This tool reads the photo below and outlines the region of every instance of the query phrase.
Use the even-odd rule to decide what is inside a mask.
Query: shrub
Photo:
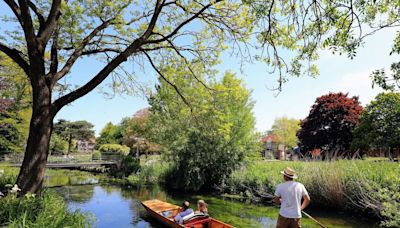
[[[100,151],[96,150],[94,150],[92,154],[92,160],[101,160],[101,155]]]
[[[109,154],[113,153],[123,155],[128,155],[130,150],[129,147],[123,145],[115,144],[104,144],[99,147],[99,151],[103,154]]]
[[[33,195],[27,195],[20,198],[10,195],[0,200],[0,226],[15,227],[90,227],[89,221],[90,221],[88,214],[83,214],[78,211],[73,212],[69,212],[62,198],[51,192],[47,192],[38,198]]]
[[[124,176],[128,176],[133,173],[136,173],[140,168],[140,161],[137,159],[131,156],[124,156],[121,162],[121,170]]]

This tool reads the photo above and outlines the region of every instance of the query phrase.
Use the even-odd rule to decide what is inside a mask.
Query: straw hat
[[[290,178],[296,179],[297,177],[297,176],[295,172],[292,168],[288,167],[286,167],[285,170],[281,171],[280,173]]]

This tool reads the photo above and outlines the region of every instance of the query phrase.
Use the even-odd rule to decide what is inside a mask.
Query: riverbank
[[[374,218],[382,227],[400,227],[400,167],[398,163],[383,161],[361,160],[340,160],[342,161],[324,162],[260,161],[250,161],[240,169],[234,172],[230,179],[217,188],[218,192],[225,197],[238,200],[247,200],[260,203],[271,204],[276,185],[282,182],[280,171],[289,166],[295,169],[299,175],[298,181],[305,185],[312,199],[310,207],[315,210],[321,209],[352,214],[362,217]],[[168,168],[168,164],[160,161],[148,165],[142,164],[141,173],[131,175],[126,179],[126,183],[136,186],[146,184],[165,183],[164,175]]]
[[[298,181],[303,183],[306,187],[312,200],[311,207],[342,211],[346,211],[361,216],[372,216],[380,220],[380,225],[386,227],[400,227],[400,179],[399,175],[400,171],[400,167],[398,163],[389,162],[359,161],[312,162],[272,162],[262,161],[252,162],[234,173],[227,183],[222,186],[220,191],[226,194],[235,195],[257,201],[270,202],[273,196],[276,185],[283,181],[280,171],[289,166],[295,169],[299,175]]]
[[[18,172],[18,168],[11,168],[6,165],[0,164],[0,191],[8,195],[4,197],[0,197],[0,227],[35,227],[39,228],[44,227],[72,227],[83,228],[90,227],[91,221],[91,216],[87,213],[81,213],[79,210],[73,211],[68,210],[63,198],[51,190],[45,190],[41,196],[36,196],[32,194],[28,194],[22,197],[17,198],[16,196],[18,189],[12,185],[15,183]]]

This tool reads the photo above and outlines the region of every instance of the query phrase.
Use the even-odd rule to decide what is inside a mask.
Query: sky
[[[244,80],[247,88],[252,90],[252,98],[255,102],[253,113],[256,119],[256,130],[263,132],[270,129],[275,119],[284,116],[300,119],[306,118],[315,99],[330,92],[348,92],[350,96],[358,96],[363,106],[369,103],[382,90],[378,88],[372,89],[370,75],[373,70],[384,68],[389,68],[390,64],[398,59],[398,55],[389,56],[396,32],[394,29],[386,29],[366,38],[363,46],[358,49],[356,58],[352,59],[337,54],[333,54],[328,50],[321,51],[320,58],[316,63],[319,67],[320,75],[314,78],[308,76],[292,77],[283,86],[282,92],[278,94],[270,89],[277,86],[277,75],[268,74],[268,68],[263,64],[248,64],[239,70],[240,60],[225,53],[221,57],[222,63],[216,68],[222,73],[227,70],[235,72],[237,76]],[[134,96],[122,95],[116,95],[111,99],[101,94],[101,89],[98,88],[62,109],[57,115],[55,120],[62,118],[68,120],[86,120],[94,124],[97,136],[108,121],[118,125],[122,118],[131,116],[137,111],[148,106],[146,99],[141,93]],[[92,58],[87,58],[77,62],[68,78],[68,83],[81,84],[89,80],[102,67],[102,63]],[[156,79],[156,73],[149,69],[136,79],[147,86],[152,87]],[[131,71],[137,71],[134,66],[127,63],[126,68]],[[99,86],[107,89],[106,84],[112,81],[108,79]],[[6,7],[1,1],[0,8]],[[0,23],[0,27],[5,25]]]
[[[252,98],[255,102],[253,113],[256,119],[256,130],[262,132],[270,129],[275,119],[284,116],[300,119],[306,118],[316,98],[330,92],[340,92],[349,93],[349,96],[358,96],[363,106],[369,103],[382,89],[372,87],[370,75],[373,70],[389,67],[391,63],[397,60],[398,56],[389,56],[396,30],[384,30],[366,39],[364,45],[357,52],[357,56],[353,59],[337,54],[333,54],[328,50],[321,51],[320,58],[317,62],[320,72],[320,76],[313,78],[308,76],[292,77],[283,86],[282,91],[278,94],[270,89],[277,86],[277,77],[267,73],[268,68],[262,64],[247,64],[240,72],[238,60],[226,53],[222,57],[222,63],[217,68],[221,72],[228,70],[236,72],[237,76],[244,80],[247,88],[253,90]],[[101,94],[100,90],[96,89],[86,96],[79,99],[70,105],[62,109],[56,117],[71,120],[86,120],[94,124],[97,135],[107,122],[118,124],[122,118],[131,116],[137,111],[148,106],[144,96],[137,96],[117,95],[111,99],[107,98]],[[102,65],[92,60],[85,60],[74,67],[70,77],[85,77],[95,72]],[[138,79],[146,84],[151,86],[155,79],[155,73],[150,70]]]

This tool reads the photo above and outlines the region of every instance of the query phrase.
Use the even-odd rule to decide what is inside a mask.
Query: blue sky
[[[345,56],[333,55],[329,50],[323,50],[320,54],[321,58],[317,63],[321,74],[316,78],[305,76],[297,78],[293,77],[283,85],[283,91],[276,96],[276,92],[269,89],[276,86],[277,75],[268,75],[266,66],[262,64],[247,64],[241,73],[238,67],[239,60],[232,57],[227,53],[222,56],[222,64],[217,68],[222,72],[226,70],[232,70],[246,82],[247,89],[253,89],[252,98],[255,102],[254,113],[256,120],[256,130],[263,131],[270,129],[275,118],[285,116],[301,119],[307,116],[311,106],[317,97],[332,92],[348,92],[352,96],[359,96],[362,105],[368,104],[381,90],[377,88],[372,89],[369,75],[374,69],[388,68],[392,62],[396,61],[398,56],[389,56],[396,30],[384,30],[366,39],[365,44],[359,49],[356,57],[351,60]],[[146,98],[139,96],[121,96],[117,95],[112,99],[105,98],[98,89],[62,109],[56,118],[64,118],[70,120],[87,120],[94,124],[97,134],[109,120],[117,125],[123,117],[131,116],[138,110],[147,106]],[[86,79],[100,68],[101,64],[92,60],[84,60],[74,67],[70,77],[80,81]],[[148,70],[146,74],[141,75],[139,80],[149,85],[154,81],[155,75],[154,71]]]
[[[311,106],[317,97],[332,92],[348,92],[352,96],[359,96],[363,105],[368,104],[381,90],[376,88],[372,90],[369,75],[374,69],[388,68],[392,62],[398,60],[398,56],[389,56],[396,30],[388,29],[379,32],[365,40],[365,45],[358,49],[357,57],[352,60],[345,56],[335,55],[326,50],[320,52],[320,59],[317,63],[321,74],[316,78],[305,76],[297,78],[292,77],[288,82],[284,84],[282,92],[277,96],[275,91],[268,90],[276,86],[277,76],[268,74],[268,68],[262,64],[246,64],[242,73],[239,68],[239,60],[226,53],[222,55],[222,64],[217,67],[221,73],[226,70],[233,71],[246,82],[247,88],[253,90],[252,98],[255,102],[254,113],[256,120],[256,130],[263,131],[270,129],[275,118],[285,116],[301,119],[307,116]],[[148,106],[145,97],[139,95],[133,96],[117,95],[112,99],[107,98],[101,94],[99,88],[62,109],[55,118],[63,118],[69,120],[86,120],[94,124],[97,135],[108,121],[118,124],[123,117],[131,116],[138,110]],[[68,78],[68,82],[75,84],[81,84],[87,81],[101,68],[102,64],[91,57],[77,62]],[[138,80],[151,87],[154,83],[156,75],[151,69],[147,69],[145,73],[139,75]],[[136,71],[135,66],[127,64],[126,68],[131,71]],[[108,79],[100,86],[104,87],[112,80]],[[6,7],[3,2],[0,2],[0,8]],[[7,28],[7,25],[0,23],[0,27]]]

